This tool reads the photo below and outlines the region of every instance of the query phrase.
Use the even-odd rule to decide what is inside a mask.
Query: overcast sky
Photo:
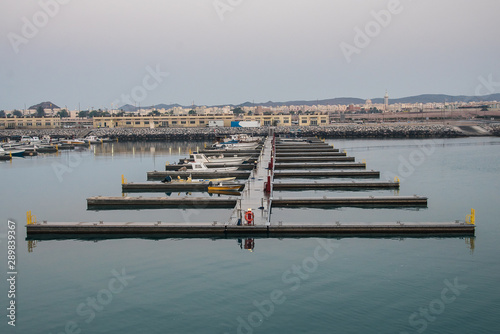
[[[498,39],[500,4],[499,0],[402,0],[398,1],[360,0],[65,0],[1,0],[0,5],[1,57],[0,80],[0,109],[9,110],[48,101],[70,109],[105,108],[124,104],[129,101],[142,106],[165,103],[208,105],[232,103],[323,99],[337,97],[382,98],[387,88],[391,98],[430,93],[475,95],[500,92],[500,84],[483,84],[488,81],[500,82],[500,43]]]

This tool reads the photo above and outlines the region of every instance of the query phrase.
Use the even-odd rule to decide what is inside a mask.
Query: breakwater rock
[[[496,136],[500,136],[500,125],[495,125],[491,126],[491,131],[490,131],[492,135]]]
[[[234,134],[245,133],[256,136],[265,136],[270,132],[270,127],[247,128],[215,127],[217,128],[112,128],[86,129],[51,129],[29,130],[18,129],[14,130],[0,130],[0,139],[18,139],[23,135],[36,136],[41,137],[45,135],[58,138],[79,138],[89,135],[104,137],[116,138],[120,141],[156,141],[173,140],[186,141],[195,140],[200,141],[209,140]],[[277,135],[330,138],[451,138],[464,136],[463,132],[451,126],[430,124],[337,124],[332,126],[282,127],[273,127],[274,131]]]

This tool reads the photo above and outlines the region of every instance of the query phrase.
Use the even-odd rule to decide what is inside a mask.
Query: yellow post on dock
[[[123,184],[127,184],[128,182],[126,178],[125,178],[123,174],[121,175],[122,183]]]
[[[27,225],[30,225],[37,224],[36,216],[32,215],[31,211],[27,211]]]
[[[468,224],[475,225],[475,209],[472,208],[471,210],[471,214],[470,215],[466,215],[466,223]]]

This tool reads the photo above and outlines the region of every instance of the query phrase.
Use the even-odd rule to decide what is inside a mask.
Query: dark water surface
[[[368,169],[381,170],[381,180],[391,180],[397,175],[401,181],[401,190],[275,192],[276,197],[370,196],[418,195],[429,197],[428,208],[412,209],[379,208],[273,209],[272,221],[321,223],[340,221],[446,221],[463,220],[473,207],[477,212],[476,238],[444,237],[413,238],[403,237],[293,238],[278,239],[256,238],[253,252],[240,247],[237,239],[163,239],[45,240],[36,242],[30,253],[24,227],[26,211],[31,210],[41,221],[158,221],[184,222],[223,221],[230,215],[227,209],[193,210],[163,209],[157,210],[87,211],[85,198],[96,195],[121,196],[121,173],[130,181],[145,182],[147,171],[162,170],[166,161],[174,162],[205,143],[116,143],[75,152],[64,152],[0,163],[2,225],[0,230],[1,270],[7,279],[7,219],[17,222],[16,328],[7,325],[8,285],[5,278],[0,285],[0,292],[3,308],[0,332],[31,333],[412,333],[497,333],[500,327],[500,262],[498,256],[500,252],[500,138],[463,138],[430,140],[336,140],[330,142],[358,160],[366,159]]]

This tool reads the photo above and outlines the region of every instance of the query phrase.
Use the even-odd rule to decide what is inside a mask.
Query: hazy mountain
[[[171,109],[175,107],[184,107],[178,104],[156,104],[158,105],[150,106],[141,106],[140,110],[141,109]],[[138,107],[128,104],[118,108],[126,112],[134,112],[139,110],[139,107]]]
[[[414,96],[394,99],[390,99],[390,104],[397,103],[443,103],[445,102],[449,103],[456,102],[468,102],[491,101],[500,101],[500,94],[494,94],[483,96],[466,96],[462,95],[458,96],[454,96],[441,94],[426,94],[422,95]],[[372,103],[383,103],[383,98],[376,98],[372,99]]]
[[[399,103],[441,103],[445,102],[449,103],[456,102],[467,102],[490,101],[500,101],[500,94],[495,94],[480,96],[463,96],[465,95],[454,96],[442,94],[425,94],[421,95],[399,98],[389,98],[390,104]],[[297,105],[305,105],[309,106],[316,105],[335,105],[364,104],[366,100],[364,99],[349,97],[341,97],[339,98],[317,100],[299,100],[283,102],[275,102],[271,101],[260,103],[245,102],[237,105],[227,104],[232,107],[254,107],[258,106],[267,107],[271,107]],[[157,109],[170,109],[174,107],[190,108],[194,106],[184,106],[177,104],[158,104],[154,106],[145,106],[140,109],[152,109],[153,107]],[[140,108],[128,104],[118,108],[127,111],[136,111]],[[383,98],[371,98],[372,103],[379,104],[384,103]],[[214,105],[206,107],[221,107],[227,105]]]

